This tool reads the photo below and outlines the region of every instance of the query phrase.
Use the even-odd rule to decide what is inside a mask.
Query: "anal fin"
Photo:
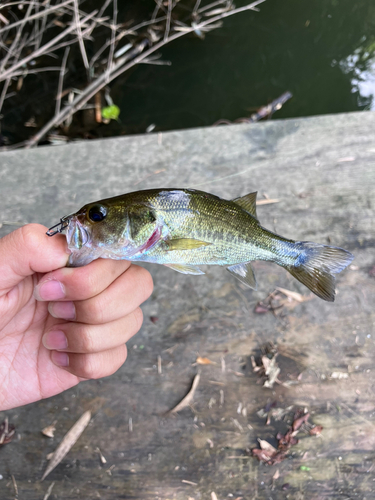
[[[251,288],[255,290],[257,289],[257,285],[254,273],[250,262],[246,263],[243,263],[231,266],[227,268],[229,272],[243,283]]]
[[[185,264],[164,264],[165,266],[183,274],[201,275],[206,274],[198,267],[193,265]]]

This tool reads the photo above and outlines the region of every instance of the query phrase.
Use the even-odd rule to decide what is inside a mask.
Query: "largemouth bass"
[[[123,259],[161,264],[181,273],[199,275],[204,274],[200,265],[214,265],[227,266],[228,271],[249,287],[256,289],[256,281],[250,261],[261,260],[274,262],[284,268],[319,297],[328,301],[335,301],[335,275],[349,265],[353,258],[352,254],[341,248],[309,242],[296,241],[284,238],[262,227],[259,222],[256,211],[256,192],[230,201],[205,192],[192,189],[154,189],[130,193],[88,204],[75,213],[64,217],[46,233],[51,236],[65,229],[68,246],[71,252],[68,265],[72,267],[83,266],[98,258]]]

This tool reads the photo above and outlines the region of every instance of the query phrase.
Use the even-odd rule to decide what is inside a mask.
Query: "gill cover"
[[[87,232],[83,226],[74,218],[69,221],[69,223],[66,234],[68,246],[70,248],[81,249],[88,241],[88,236]]]

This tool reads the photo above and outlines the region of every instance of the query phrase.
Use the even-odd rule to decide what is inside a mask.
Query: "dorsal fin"
[[[256,202],[257,192],[253,192],[246,195],[232,200],[235,203],[248,212],[254,217],[258,219],[256,211]]]

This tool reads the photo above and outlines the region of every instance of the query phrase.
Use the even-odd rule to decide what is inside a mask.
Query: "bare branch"
[[[149,59],[149,56],[167,44],[181,37],[198,29],[202,29],[219,21],[235,14],[249,10],[258,11],[257,6],[266,0],[256,0],[248,5],[219,14],[201,22],[197,23],[183,32],[175,32],[165,40],[164,39],[152,46],[146,50],[145,49],[149,43],[146,38],[123,56],[112,66],[110,71],[107,70],[94,81],[79,95],[57,115],[56,115],[28,142],[26,147],[33,147],[54,127],[58,126],[69,117],[84,106],[93,96],[110,82],[131,68],[145,60]]]
[[[0,67],[0,73],[2,73],[4,68],[5,68],[8,61],[17,45],[22,33],[23,28],[27,21],[27,18],[32,9],[34,5],[34,0],[29,6],[26,14],[24,19],[21,22],[17,31],[16,37],[15,38],[11,46]],[[1,79],[1,77],[0,76],[0,81],[7,79],[5,78]]]
[[[12,73],[12,78],[15,77],[21,76],[25,77],[31,74],[35,74],[39,73],[55,71],[60,71],[62,67],[58,66],[49,66],[51,67],[47,67],[32,69],[26,68],[25,70]]]
[[[117,0],[113,0],[113,23],[111,26],[111,32],[112,30],[111,37],[110,52],[108,60],[108,64],[107,68],[109,72],[113,64],[113,59],[115,44],[116,33],[117,19],[118,10],[117,9]]]
[[[103,17],[102,16],[106,9],[112,1],[113,0],[106,0],[106,1],[102,7],[99,13],[99,17]]]
[[[155,0],[156,4],[157,4],[152,15],[151,20],[152,23],[156,22],[156,17],[158,14],[159,10],[161,10],[165,12],[164,6],[163,5],[162,0]]]
[[[167,18],[165,31],[164,36],[164,42],[166,42],[168,38],[170,30],[171,19],[172,7],[172,0],[168,0],[168,5]]]
[[[0,74],[0,81],[6,80],[17,69],[42,54],[46,53],[47,49],[49,49],[55,45],[68,34],[76,29],[76,25],[74,24],[68,28],[40,48],[29,55],[7,70]],[[94,11],[83,19],[81,22],[82,24],[90,19],[96,15],[97,11]]]
[[[7,31],[25,22],[28,22],[34,19],[49,15],[50,13],[63,7],[73,2],[75,0],[67,0],[67,1],[52,7],[48,9],[45,9],[42,11],[33,15],[29,16],[26,14],[24,19],[21,20],[10,24],[0,29],[0,33]],[[8,5],[16,5],[20,3],[21,2],[12,2],[14,3],[7,4],[0,7],[1,8],[3,8]],[[34,2],[29,2],[31,6],[32,4],[33,6]]]
[[[60,71],[58,87],[57,95],[56,100],[55,114],[57,115],[60,111],[61,103],[61,97],[66,66],[68,55],[69,55],[70,47],[66,47],[63,58],[62,65]]]
[[[78,0],[74,0],[74,6],[75,20],[77,28],[77,34],[79,42],[80,49],[84,65],[87,71],[89,70],[89,65],[86,52],[81,30],[81,19],[79,15],[78,2]]]
[[[193,15],[195,15],[198,11],[201,1],[202,0],[196,0],[196,1],[193,11]]]
[[[9,77],[4,84],[4,85],[0,98],[0,113],[5,99],[5,98],[9,85],[11,81],[11,80]]]

